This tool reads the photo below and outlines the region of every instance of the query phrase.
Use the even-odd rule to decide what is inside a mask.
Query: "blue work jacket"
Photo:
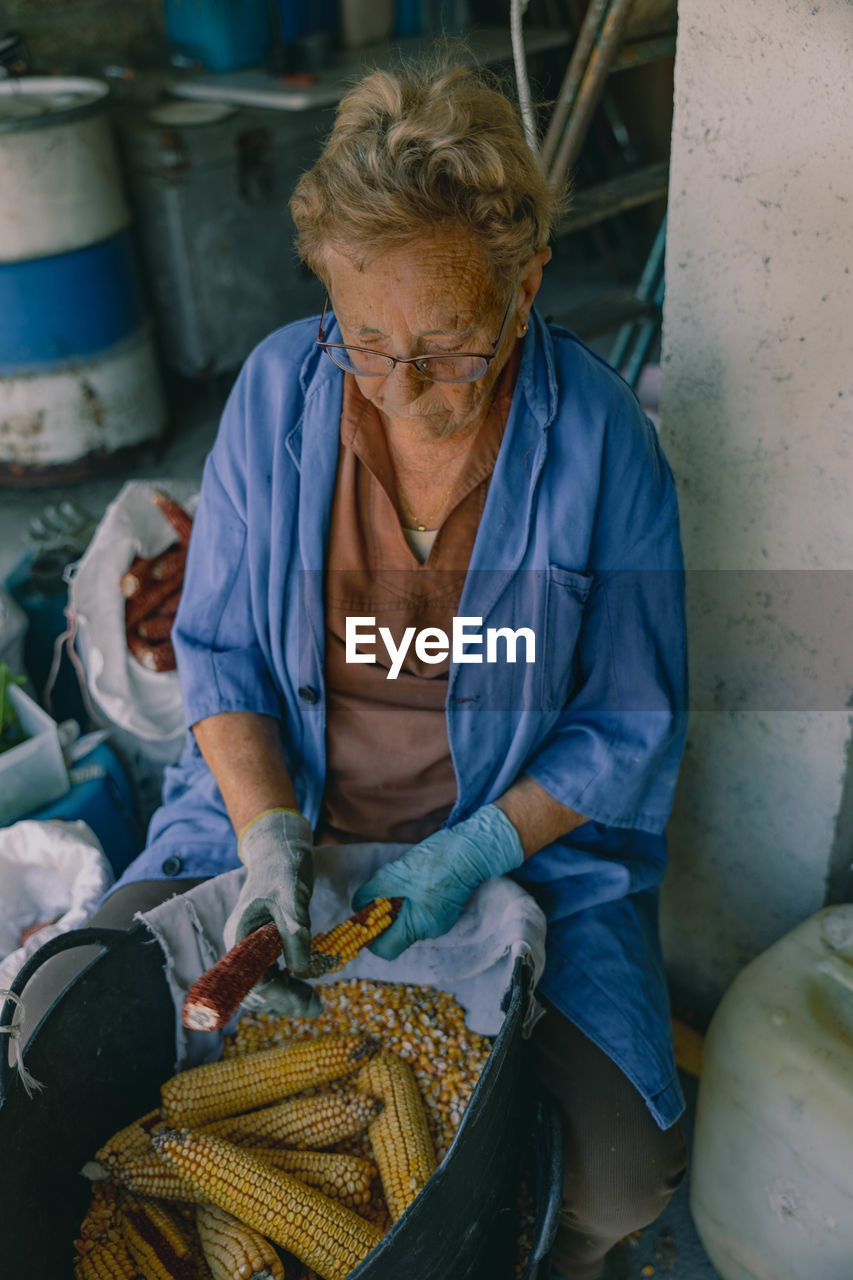
[[[459,615],[483,619],[483,627],[530,627],[536,636],[536,663],[450,663],[445,722],[459,791],[448,826],[501,795],[525,771],[552,796],[591,820],[530,858],[515,876],[540,901],[548,920],[547,958],[540,990],[615,1061],[641,1092],[660,1126],[673,1124],[683,1107],[672,1051],[668,998],[657,931],[657,893],[667,861],[665,835],[685,733],[686,676],[682,566],[675,489],[655,433],[623,379],[567,331],[548,327],[534,311],[505,428],[458,608]],[[250,355],[233,389],[205,470],[174,638],[187,725],[224,711],[256,712],[280,718],[285,755],[301,808],[312,825],[319,820],[325,777],[323,572],[337,462],[344,373],[315,345],[316,318],[274,332]],[[163,803],[151,822],[147,849],[121,879],[211,875],[238,866],[234,836],[217,785],[189,734],[181,760],[165,773]]]

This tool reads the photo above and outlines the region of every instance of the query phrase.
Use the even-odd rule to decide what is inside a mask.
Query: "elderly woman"
[[[685,666],[676,492],[653,430],[620,377],[569,333],[547,327],[533,308],[558,207],[508,101],[479,73],[370,74],[343,100],[328,144],[291,199],[300,254],[328,290],[321,317],[286,326],[254,350],[234,387],[206,467],[175,638],[189,734],[182,760],[170,771],[145,852],[122,878],[120,894],[151,902],[168,886],[238,866],[238,851],[248,875],[226,937],[238,938],[271,917],[280,929],[288,968],[299,973],[307,957],[313,844],[348,841],[404,842],[412,847],[362,886],[354,905],[387,893],[405,898],[399,918],[373,948],[386,958],[452,927],[475,888],[488,877],[512,874],[542,904],[548,920],[547,962],[539,993],[546,1010],[533,1036],[535,1069],[564,1111],[566,1149],[565,1199],[553,1266],[563,1278],[592,1280],[613,1242],[656,1217],[683,1176],[682,1102],[672,1054],[666,989],[656,931],[657,889],[664,872],[666,823],[683,743]],[[296,985],[268,997],[295,1009],[304,999]]]

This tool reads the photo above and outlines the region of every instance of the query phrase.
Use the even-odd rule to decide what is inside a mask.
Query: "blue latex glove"
[[[413,942],[443,935],[455,924],[470,897],[479,884],[488,878],[500,876],[521,865],[524,859],[520,838],[513,824],[495,804],[489,804],[476,811],[471,817],[453,827],[439,830],[396,860],[379,869],[354,895],[352,905],[357,911],[375,898],[399,896],[405,899],[396,920],[369,948],[385,960],[393,960]]]

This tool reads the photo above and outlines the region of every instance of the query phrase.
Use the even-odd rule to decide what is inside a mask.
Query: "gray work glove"
[[[310,940],[309,903],[313,886],[313,832],[307,820],[296,810],[276,809],[262,812],[240,832],[237,852],[246,869],[246,877],[236,906],[225,923],[224,940],[228,949],[261,926],[273,920],[281,938],[285,966],[292,974],[304,973],[308,967]],[[249,1007],[288,1016],[315,1016],[320,1010],[320,1001],[315,991],[305,983],[293,981],[277,970],[270,970],[266,979],[255,988],[246,1003]]]

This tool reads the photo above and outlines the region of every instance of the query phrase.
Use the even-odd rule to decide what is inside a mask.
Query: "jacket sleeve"
[[[229,397],[215,443],[205,465],[199,503],[194,522],[182,595],[173,634],[186,725],[190,727],[203,718],[222,712],[245,711],[280,717],[281,707],[258,634],[253,596],[253,571],[247,551],[247,439],[249,366],[245,366]]]
[[[662,833],[670,812],[686,730],[687,684],[683,570],[675,486],[653,428],[634,402],[623,401],[623,412],[615,417],[604,453],[589,570],[592,582],[575,651],[569,697],[546,741],[524,768],[552,797],[598,824]]]

